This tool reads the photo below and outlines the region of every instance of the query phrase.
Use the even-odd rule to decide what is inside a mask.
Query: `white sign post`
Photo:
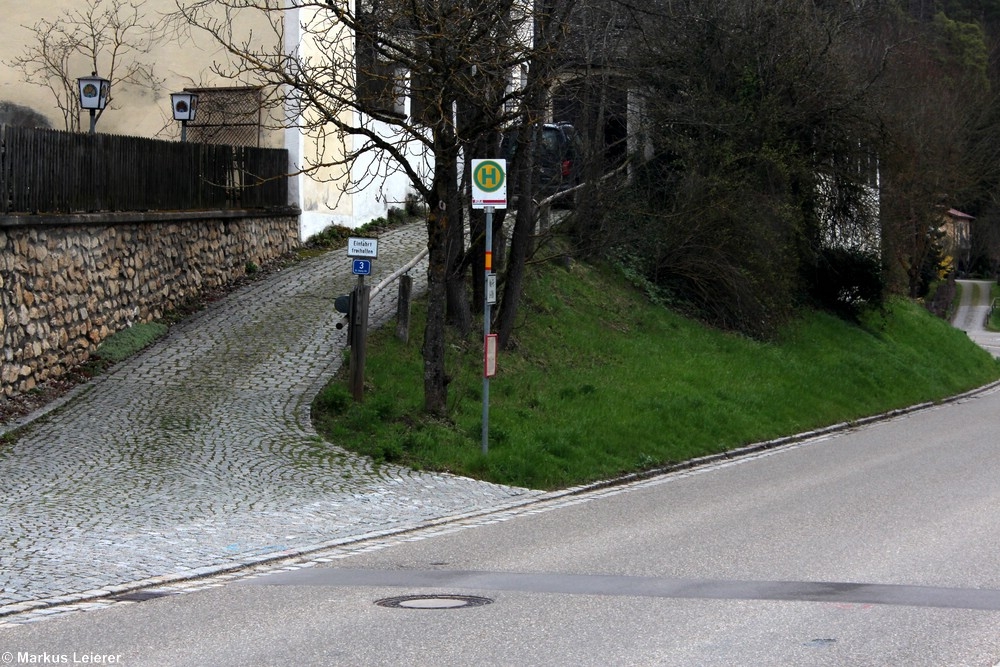
[[[473,159],[471,163],[472,169],[472,209],[484,209],[486,217],[485,226],[485,268],[484,303],[484,361],[482,435],[482,454],[488,453],[489,391],[490,378],[496,373],[497,336],[490,333],[491,305],[496,302],[496,277],[493,272],[492,259],[492,237],[493,215],[495,208],[507,208],[506,160]]]
[[[350,237],[348,240],[347,255],[350,258],[368,258],[373,259],[377,258],[378,252],[378,239]]]
[[[497,281],[496,274],[486,275],[486,304],[492,305],[496,303],[497,297]]]

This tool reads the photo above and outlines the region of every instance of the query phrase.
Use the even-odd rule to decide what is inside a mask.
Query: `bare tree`
[[[546,57],[533,60],[526,76],[518,119],[517,142],[528,149],[519,151],[510,172],[516,180],[519,196],[509,255],[504,272],[504,288],[497,315],[498,342],[505,348],[509,347],[524,287],[526,262],[531,250],[537,215],[537,203],[534,198],[536,179],[534,147],[538,139],[537,123],[543,118],[550,91],[557,74],[562,45],[567,33],[567,27],[574,5],[554,0],[540,0],[536,6],[535,19],[531,25],[534,43],[546,48]]]
[[[361,191],[389,173],[402,172],[427,206],[428,257],[428,318],[423,342],[425,409],[438,415],[446,412],[448,376],[445,367],[445,325],[450,310],[452,320],[467,331],[471,317],[464,279],[469,263],[463,240],[465,199],[459,185],[459,159],[477,157],[469,152],[487,144],[503,127],[516,120],[533,122],[538,115],[525,109],[526,89],[512,84],[512,76],[523,69],[545,71],[540,63],[553,51],[534,27],[540,18],[534,7],[517,0],[359,0],[355,3],[332,0],[178,0],[178,15],[188,27],[209,33],[228,53],[231,60],[216,67],[220,76],[263,86],[271,91],[272,116],[310,136],[318,150],[311,162],[300,167],[318,178],[331,178],[365,169],[368,177],[346,184],[348,190]],[[271,27],[268,35],[240,31],[241,22],[251,12]],[[539,78],[532,90],[545,85]],[[573,0],[549,0],[553,5]]]
[[[21,55],[5,63],[23,72],[26,82],[47,88],[52,94],[63,119],[66,131],[80,130],[80,118],[76,78],[83,75],[98,73],[111,81],[112,96],[117,85],[124,83],[154,89],[162,82],[154,73],[150,49],[158,40],[159,31],[155,22],[145,16],[145,0],[88,0],[82,9],[68,9],[54,19],[44,18],[27,27],[35,34],[35,41],[28,44]],[[109,107],[113,108],[112,101],[109,97]]]

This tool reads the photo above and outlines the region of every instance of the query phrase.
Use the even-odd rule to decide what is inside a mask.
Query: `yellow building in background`
[[[330,135],[321,139],[289,126],[285,119],[295,117],[278,90],[254,86],[245,81],[224,78],[215,73],[216,66],[230,63],[228,53],[209,35],[165,21],[178,8],[174,0],[146,0],[138,5],[140,21],[157,28],[125,39],[130,44],[153,38],[150,53],[122,54],[117,67],[117,75],[131,62],[143,62],[151,68],[156,84],[151,86],[113,80],[110,106],[98,117],[97,132],[179,141],[182,130],[171,114],[170,93],[187,90],[199,93],[197,117],[187,127],[187,140],[288,149],[289,153],[289,203],[301,208],[300,235],[303,240],[332,224],[355,227],[386,214],[389,208],[403,206],[412,189],[405,175],[379,167],[377,158],[340,168],[325,168],[306,175],[300,171],[320,162],[336,160],[354,149],[354,138],[348,135],[331,142]],[[67,13],[84,14],[91,5],[101,10],[112,6],[115,0],[51,0],[45,3],[4,3],[4,19],[0,29],[0,123],[44,124],[56,130],[66,129],[66,122],[53,92],[45,86],[29,83],[23,70],[13,64],[40,40],[38,21],[55,22]],[[313,19],[302,9],[290,9],[270,16],[246,10],[232,16],[229,24],[236,39],[254,39],[265,49],[308,50],[311,45],[298,42],[301,22]],[[94,66],[83,57],[68,60],[65,68],[71,78],[89,75]],[[98,59],[98,75],[108,76],[109,59]],[[82,132],[89,128],[88,112],[78,111]],[[415,159],[423,161],[419,151],[414,151]]]
[[[971,224],[975,217],[952,208],[944,214],[940,228],[944,233],[944,251],[947,257],[951,259],[951,266],[961,272],[968,271],[970,267],[972,244]]]

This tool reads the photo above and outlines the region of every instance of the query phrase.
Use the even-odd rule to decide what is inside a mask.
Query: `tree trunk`
[[[518,170],[518,188],[521,193],[518,202],[514,228],[511,239],[509,255],[507,259],[503,292],[496,322],[498,337],[498,344],[501,349],[509,349],[517,313],[519,308],[524,284],[526,261],[531,249],[536,209],[533,199],[525,194],[533,192],[532,183],[533,160],[529,158],[523,161]]]
[[[465,260],[464,232],[462,199],[457,181],[457,156],[448,158],[447,195],[447,263],[448,267],[446,285],[448,322],[456,328],[463,337],[472,330],[472,317],[467,284],[465,278],[467,274],[467,267]]]
[[[449,381],[445,367],[445,336],[447,296],[448,254],[447,248],[449,212],[444,205],[447,200],[447,183],[444,174],[447,170],[441,168],[435,175],[435,185],[428,203],[427,226],[429,252],[428,256],[427,317],[423,344],[425,411],[431,414],[441,416],[447,411],[447,386]]]

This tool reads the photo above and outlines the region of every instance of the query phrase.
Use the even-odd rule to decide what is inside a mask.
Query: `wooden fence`
[[[287,150],[177,142],[102,134],[91,135],[0,125],[0,215],[16,213],[55,213],[66,214],[111,211],[153,211],[268,208],[287,205]]]

